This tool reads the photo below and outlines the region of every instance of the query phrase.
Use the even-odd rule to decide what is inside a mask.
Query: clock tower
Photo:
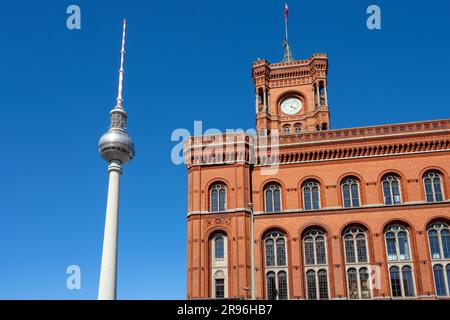
[[[326,130],[330,128],[327,92],[327,80],[328,62],[326,54],[317,53],[305,60],[294,60],[291,54],[281,62],[272,64],[265,60],[256,60],[252,66],[252,76],[255,88],[256,122],[257,129],[260,134],[267,133],[276,129],[280,135],[287,135]],[[285,50],[290,50],[289,46],[285,44]]]

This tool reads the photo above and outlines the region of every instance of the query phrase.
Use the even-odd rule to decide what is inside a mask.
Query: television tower
[[[126,21],[124,18],[123,25],[121,56],[119,74],[118,93],[116,106],[110,112],[110,126],[108,131],[99,139],[99,151],[102,156],[108,163],[109,181],[105,224],[100,276],[98,298],[100,300],[116,300],[116,295],[118,231],[119,197],[120,181],[120,176],[122,172],[122,165],[129,161],[134,157],[135,149],[132,141],[125,128],[127,114],[123,107],[123,103],[122,92],[123,86],[125,43]]]

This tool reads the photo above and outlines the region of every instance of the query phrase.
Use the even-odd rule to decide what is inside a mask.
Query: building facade
[[[258,60],[252,64],[252,74],[255,87],[256,135],[242,133],[192,137],[185,143],[184,151],[188,172],[187,298],[251,298],[251,212],[254,212],[254,250],[257,299],[450,299],[450,192],[449,188],[450,156],[450,120],[442,120],[331,130],[327,88],[328,60],[326,54],[315,54],[308,59],[288,61],[272,64],[265,60]]]

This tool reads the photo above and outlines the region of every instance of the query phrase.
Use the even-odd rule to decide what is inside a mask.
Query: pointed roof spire
[[[124,66],[125,45],[126,24],[126,19],[124,19],[123,22],[122,44],[121,51],[120,50],[121,55],[121,59],[119,73],[118,93],[117,100],[117,105],[116,107],[122,108],[123,102],[122,94],[123,88],[123,80],[124,70],[123,66]]]
[[[285,17],[285,39],[283,42],[284,52],[284,56],[282,62],[290,62],[294,60],[291,50],[289,46],[288,39],[288,6],[286,2],[285,4],[285,9],[284,7]]]

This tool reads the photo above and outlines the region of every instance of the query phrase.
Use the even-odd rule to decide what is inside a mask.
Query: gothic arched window
[[[283,134],[285,135],[289,135],[291,132],[291,127],[290,125],[287,125],[283,126]]]
[[[215,183],[210,189],[210,211],[213,212],[218,212],[225,211],[226,209],[226,189],[225,185],[220,183]]]
[[[265,208],[266,212],[280,212],[281,210],[281,193],[280,186],[276,184],[270,184],[264,189],[265,203]]]
[[[286,242],[285,237],[281,232],[273,231],[266,236],[264,240],[265,265],[266,279],[266,296],[268,300],[281,300],[288,299],[288,287],[287,283],[288,275],[288,271],[286,255]]]
[[[367,299],[371,298],[369,275],[370,265],[368,255],[367,234],[362,228],[356,227],[350,227],[343,233],[346,268],[347,270],[348,294],[350,299]]]
[[[424,175],[423,180],[425,192],[426,201],[429,202],[435,202],[442,201],[444,200],[443,195],[442,189],[441,176],[436,172],[429,172]]]
[[[325,235],[321,230],[313,229],[306,233],[303,238],[303,245],[305,269],[306,289],[308,299],[329,299],[328,284],[328,275],[327,252],[326,239]]]
[[[436,295],[439,297],[443,297],[450,296],[450,230],[448,224],[441,222],[435,222],[428,227],[428,232],[430,255],[432,260],[434,280],[435,281]]]
[[[320,208],[320,191],[319,184],[315,181],[308,181],[303,184],[302,190],[303,194],[304,210],[316,210]]]
[[[397,176],[393,175],[388,175],[382,178],[382,184],[384,200],[384,204],[388,205],[392,205],[401,204],[400,182],[399,178]]]
[[[411,253],[410,255],[409,233],[406,228],[400,225],[391,225],[385,232],[385,237],[389,272],[392,296],[395,298],[408,297],[415,297],[415,288],[412,264]]]
[[[343,203],[344,207],[359,207],[360,205],[360,198],[359,183],[357,179],[353,178],[347,178],[343,180],[342,185],[342,191]]]
[[[296,135],[297,134],[301,134],[302,130],[302,128],[301,124],[298,123],[294,125]]]

